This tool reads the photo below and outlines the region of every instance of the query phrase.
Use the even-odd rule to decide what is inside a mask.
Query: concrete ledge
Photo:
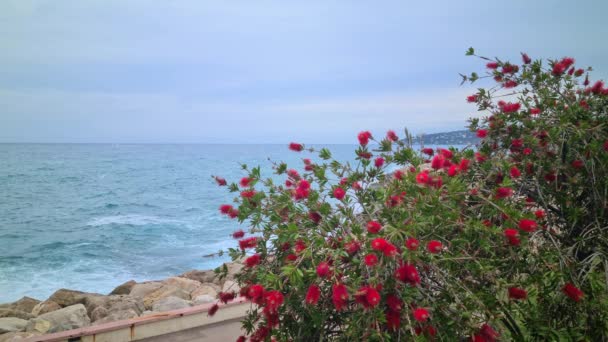
[[[220,308],[213,317],[209,317],[207,313],[214,304],[206,304],[188,308],[144,316],[128,320],[119,321],[35,337],[23,340],[29,342],[73,342],[77,341],[90,342],[109,342],[158,340],[177,341],[196,341],[195,334],[201,334],[208,338],[216,340],[213,334],[221,334],[217,340],[233,336],[233,341],[241,334],[239,321],[245,316],[250,304],[245,298],[239,297],[227,304],[220,304]]]

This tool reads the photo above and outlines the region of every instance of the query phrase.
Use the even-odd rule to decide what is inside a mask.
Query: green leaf
[[[471,56],[475,54],[474,48],[472,47],[471,47],[466,51],[465,55],[467,56]]]

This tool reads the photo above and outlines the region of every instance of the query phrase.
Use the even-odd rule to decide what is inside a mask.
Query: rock
[[[41,301],[25,296],[23,297],[17,301],[12,303],[10,306],[12,309],[17,310],[24,312],[30,313],[36,304],[37,305]]]
[[[111,295],[129,295],[132,289],[137,283],[133,280],[129,280],[115,288],[110,294]]]
[[[129,319],[134,318],[139,316],[139,314],[135,311],[131,309],[130,309],[125,310],[113,311],[110,312],[104,317],[100,319],[94,321],[93,325],[97,325],[110,322]],[[104,309],[100,307],[95,310]]]
[[[151,309],[154,303],[164,298],[171,297],[171,296],[180,298],[186,300],[190,300],[190,293],[183,290],[174,286],[164,285],[158,289],[153,292],[149,293],[144,299],[144,307],[147,309]]]
[[[0,342],[9,342],[22,341],[29,338],[35,337],[40,335],[39,333],[33,332],[11,332],[13,333],[8,333],[0,335]]]
[[[131,295],[113,295],[109,296],[90,296],[86,298],[84,304],[90,317],[92,322],[94,322],[105,317],[115,311],[123,311],[132,310],[137,316],[145,309],[142,298],[130,296]]]
[[[5,317],[14,317],[23,319],[28,320],[34,317],[31,313],[18,310],[10,308],[6,308],[4,309],[0,309],[0,318]]]
[[[189,279],[180,277],[173,277],[166,279],[164,282],[165,285],[176,287],[181,289],[185,291],[186,292],[191,293],[202,285],[199,281]]]
[[[38,304],[32,309],[31,313],[35,316],[36,316],[50,312],[61,309],[60,305],[52,301],[47,300]]]
[[[26,330],[27,332],[36,331],[42,333],[51,333],[84,327],[90,325],[90,320],[87,314],[86,307],[82,304],[76,304],[54,311],[40,315],[38,317],[31,319],[27,325]]]
[[[191,305],[189,302],[181,298],[173,296],[168,296],[170,297],[163,298],[154,303],[152,307],[152,311],[157,312],[161,312],[175,310],[190,307]]]
[[[228,267],[228,272],[226,278],[226,280],[234,280],[234,276],[242,270],[243,266],[243,264],[235,262],[231,263],[226,263],[227,269]]]
[[[222,290],[222,292],[234,292],[239,293],[240,289],[240,287],[235,281],[231,280],[226,280],[223,285]]]
[[[143,283],[139,283],[133,286],[130,293],[131,296],[144,298],[147,295],[163,286],[164,285],[160,282],[147,282]]]
[[[5,318],[0,318],[0,334],[2,334],[12,332],[18,332],[23,331],[26,327],[28,323],[28,321],[23,319],[12,317],[3,317]]]
[[[104,318],[109,314],[108,310],[104,307],[100,306],[96,308],[95,308],[89,315],[91,322],[95,322]]]
[[[216,301],[216,298],[206,294],[204,294],[194,298],[192,301],[193,305],[198,305],[212,303]]]
[[[194,280],[199,282],[202,283],[214,283],[218,285],[220,285],[220,281],[216,276],[215,272],[212,270],[203,271],[197,270],[193,270],[180,275],[180,277],[181,277]]]
[[[48,301],[52,301],[63,307],[71,306],[76,304],[83,303],[86,296],[90,294],[84,292],[72,290],[64,289],[59,289],[48,298]]]
[[[202,286],[195,290],[190,294],[193,299],[202,295],[208,295],[215,298],[220,290],[219,286],[212,284],[206,283],[208,284],[203,284]]]

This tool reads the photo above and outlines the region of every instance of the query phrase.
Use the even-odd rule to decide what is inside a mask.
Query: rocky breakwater
[[[178,276],[156,281],[149,281],[138,283],[132,280],[120,285],[107,295],[64,289],[58,290],[44,301],[26,297],[12,303],[0,304],[0,342],[16,341],[29,337],[138,317],[154,313],[175,310],[197,305],[215,302],[219,293],[240,290],[234,279],[234,275],[243,267],[240,263],[227,263],[228,275],[221,281],[212,270],[203,271],[193,270]]]

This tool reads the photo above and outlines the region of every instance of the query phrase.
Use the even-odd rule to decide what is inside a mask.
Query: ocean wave
[[[129,214],[125,215],[120,215],[106,216],[95,218],[85,224],[88,226],[100,226],[116,224],[121,225],[128,225],[139,226],[148,225],[171,224],[184,224],[184,222],[179,220],[164,218],[156,216],[143,215],[137,214]]]

